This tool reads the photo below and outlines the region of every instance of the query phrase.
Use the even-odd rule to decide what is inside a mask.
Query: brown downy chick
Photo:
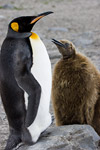
[[[56,64],[54,68],[52,86],[52,99],[54,110],[55,115],[56,123],[57,126],[73,124],[88,124],[93,126],[100,136],[100,73],[95,67],[89,59],[85,56],[81,54],[76,52],[75,46],[69,41],[68,40],[64,40],[58,41],[53,39],[52,43],[55,43],[59,51],[62,55],[62,57]]]

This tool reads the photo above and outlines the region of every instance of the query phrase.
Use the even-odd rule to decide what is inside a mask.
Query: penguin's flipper
[[[18,84],[26,91],[29,97],[28,98],[28,105],[26,117],[26,125],[27,127],[31,125],[34,120],[36,116],[40,100],[41,92],[41,88],[39,84],[31,73],[27,73],[29,74],[24,74],[26,75],[22,76],[17,77]]]
[[[25,52],[25,48],[22,52],[18,51],[15,55],[14,59],[14,63],[15,77],[18,84],[21,89],[22,87],[23,91],[25,91],[28,95],[28,106],[26,116],[26,125],[27,127],[31,125],[34,120],[36,116],[40,100],[41,92],[41,87],[38,82],[33,75],[32,76],[30,69],[31,71],[31,65],[32,63],[31,56],[29,56],[29,52]]]

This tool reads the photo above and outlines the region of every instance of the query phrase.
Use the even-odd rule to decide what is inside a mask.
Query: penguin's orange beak
[[[36,18],[33,19],[30,23],[30,24],[34,24],[35,23],[39,20],[45,16],[49,15],[50,14],[54,12],[51,11],[47,11],[49,12],[45,12],[41,14],[40,13],[37,17],[36,15]]]

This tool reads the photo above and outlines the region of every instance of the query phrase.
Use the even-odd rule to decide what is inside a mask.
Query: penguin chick
[[[77,52],[74,45],[70,41],[66,40],[62,40],[58,41],[54,39],[53,39],[52,43],[56,44],[57,47],[62,56],[62,57],[56,64],[54,68],[53,74],[52,85],[52,99],[54,110],[55,115],[56,123],[57,126],[73,124],[88,124],[94,127],[94,128],[100,136],[100,72],[99,72],[88,58],[82,54]]]

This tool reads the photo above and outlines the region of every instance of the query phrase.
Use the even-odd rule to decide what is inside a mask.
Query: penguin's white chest
[[[51,86],[51,65],[49,57],[47,53],[47,51],[43,43],[40,39],[41,38],[37,39],[34,39],[30,38],[30,40],[33,52],[33,65],[31,69],[31,71],[33,75],[39,83],[43,91],[42,92],[45,90],[48,90],[46,91],[50,90]]]
[[[40,39],[37,34],[33,33],[32,34],[31,38],[30,36],[30,41],[33,52],[33,65],[31,69],[31,71],[33,75],[39,84],[40,84],[41,88],[41,94],[40,101],[36,117],[32,124],[28,127],[30,134],[31,132],[32,139],[35,143],[37,141],[40,135],[51,123],[51,116],[49,112],[50,99],[51,91],[51,84],[52,80],[51,75],[51,65],[49,57],[46,49],[43,43]]]

